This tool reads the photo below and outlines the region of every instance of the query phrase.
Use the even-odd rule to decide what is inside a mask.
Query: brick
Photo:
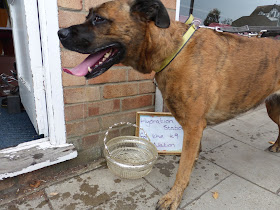
[[[88,149],[93,147],[97,145],[99,142],[99,138],[100,134],[95,134],[93,135],[87,136],[82,139],[82,146],[84,149]]]
[[[95,1],[91,0],[85,0],[85,10],[87,10],[87,12],[90,8],[94,7],[93,8],[98,6],[106,2],[111,1],[113,0],[93,0]]]
[[[87,87],[86,90],[86,99],[88,102],[93,101],[100,100],[101,96],[100,98],[100,88],[97,86],[93,86],[95,87]]]
[[[84,13],[77,12],[73,11],[69,11],[59,10],[58,14],[59,18],[59,26],[60,28],[64,28],[68,27],[72,25],[79,24],[83,23],[85,20],[86,14]]]
[[[82,121],[78,121],[80,122],[67,123],[66,125],[66,129],[67,137],[74,136],[79,136],[84,134],[84,122]]]
[[[138,85],[134,83],[131,83],[127,84],[122,84],[108,85],[104,86],[103,93],[103,97],[107,99],[112,98],[114,98],[128,96],[136,95],[138,92]]]
[[[72,89],[64,89],[64,103],[67,104],[83,102],[85,101],[84,98],[84,96],[85,88],[74,88]]]
[[[140,96],[128,98],[122,100],[122,109],[123,111],[127,110],[140,108],[143,107],[152,106],[153,104],[153,95],[147,95],[143,96]]]
[[[72,9],[77,10],[82,10],[83,6],[82,4],[82,0],[58,0],[58,6],[61,7]]]
[[[155,83],[154,85],[153,81],[149,81],[145,82],[140,82],[139,85],[139,94],[152,93],[154,93],[156,88]]]
[[[122,127],[117,127],[115,130],[114,128],[110,130],[107,136],[106,140],[107,140],[106,142],[112,139],[113,138],[121,136],[120,132],[120,128]],[[101,134],[101,138],[103,142],[105,137],[105,132]],[[109,128],[106,128],[106,132],[107,130]]]
[[[66,50],[62,50],[61,53],[61,57],[62,67],[67,68],[72,68],[76,66],[82,62],[88,55],[82,54],[72,51]]]
[[[86,105],[84,104],[78,104],[80,105],[65,106],[65,119],[67,122],[70,121],[79,119],[83,119],[85,118],[87,114]]]
[[[96,132],[100,130],[100,126],[97,118],[92,118],[94,119],[89,119],[85,120],[84,127],[84,134],[88,134]]]
[[[135,127],[129,126],[131,127],[126,127],[121,129],[121,136],[134,136],[135,134],[135,129],[136,131]]]
[[[89,116],[93,116],[106,114],[114,112],[120,111],[120,100],[116,99],[118,100],[108,100],[99,102],[95,102],[90,104],[88,104],[88,112]]]
[[[162,2],[166,8],[172,9],[176,9],[176,0],[162,0]]]
[[[128,73],[128,80],[131,81],[146,80],[150,80],[154,78],[155,74],[155,72],[153,72],[149,74],[144,74],[132,69],[133,70],[129,70]]]
[[[124,68],[119,68],[117,69],[111,69],[107,71],[103,74],[97,77],[90,80],[88,80],[88,84],[94,84],[109,83],[113,83],[126,81],[126,74],[127,70]]]
[[[176,10],[167,9],[169,10],[167,10],[169,15],[169,16],[171,20],[175,20],[176,18]]]
[[[96,132],[100,130],[100,126],[98,120],[99,119],[90,119],[86,120],[68,123],[66,125],[67,137],[74,136],[79,136]]]
[[[67,104],[77,103],[93,101],[100,100],[100,92],[99,87],[83,87],[79,88],[72,88],[64,89],[64,103]]]
[[[85,77],[79,77],[71,75],[67,73],[63,72],[62,75],[62,79],[63,85],[64,87],[71,86],[77,86],[84,85],[86,84],[86,80]]]
[[[115,115],[106,116],[102,117],[102,128],[104,129],[108,129],[108,127],[109,127],[116,123],[123,122],[128,122],[135,123],[136,121],[136,112],[126,112],[128,113],[113,114]]]
[[[82,140],[80,136],[76,136],[78,137],[68,137],[67,139],[67,143],[70,143],[74,145],[75,149],[77,149],[78,152],[82,150],[83,150],[82,145]]]

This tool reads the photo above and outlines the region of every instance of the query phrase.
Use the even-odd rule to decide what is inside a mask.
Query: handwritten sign
[[[145,112],[137,112],[136,120],[137,125],[145,131],[149,137],[152,143],[154,143],[157,148],[159,153],[166,154],[180,154],[181,152],[183,140],[183,130],[179,123],[175,119],[170,113]],[[148,139],[145,134],[141,129],[136,129],[136,136],[139,136]]]

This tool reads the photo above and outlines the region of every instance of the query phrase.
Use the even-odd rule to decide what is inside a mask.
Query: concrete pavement
[[[263,106],[258,109],[234,119],[206,129],[202,141],[202,151],[193,171],[190,183],[184,195],[179,209],[216,209],[243,209],[265,209],[276,210],[280,209],[280,153],[271,153],[266,150],[270,145],[268,141],[275,141],[278,134],[278,127],[269,119]],[[75,209],[119,210],[134,209],[144,210],[154,209],[158,199],[168,191],[174,182],[179,161],[179,156],[160,156],[151,173],[142,179],[134,180],[126,180],[115,176],[104,166],[94,170],[90,169],[58,182],[50,184],[25,198],[13,201],[0,206],[0,209],[38,209],[49,210],[64,209],[68,210]],[[216,199],[212,196],[215,192],[219,195]]]

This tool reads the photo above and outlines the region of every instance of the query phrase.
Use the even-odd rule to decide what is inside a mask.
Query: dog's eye
[[[92,22],[94,26],[95,25],[102,23],[106,21],[106,19],[104,19],[104,18],[97,15],[94,16],[96,17],[94,17]]]

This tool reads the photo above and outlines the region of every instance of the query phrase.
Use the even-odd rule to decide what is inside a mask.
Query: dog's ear
[[[168,28],[170,24],[170,19],[167,11],[165,7],[160,0],[135,0],[131,8],[131,12],[134,13],[139,13],[141,17],[145,18],[147,20],[154,21],[156,26],[157,26],[161,28]]]

